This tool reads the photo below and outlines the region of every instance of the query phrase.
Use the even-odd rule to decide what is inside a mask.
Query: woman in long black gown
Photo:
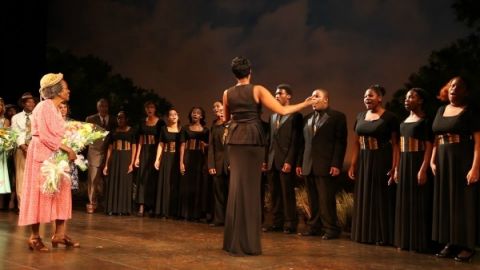
[[[117,115],[117,127],[113,132],[111,136],[106,159],[106,164],[103,170],[103,174],[108,178],[106,185],[106,199],[105,212],[109,215],[115,214],[122,215],[130,215],[132,212],[132,193],[133,177],[132,173],[135,157],[136,148],[135,133],[131,127],[127,123],[127,117],[124,111],[120,111]]]
[[[449,104],[439,108],[432,126],[436,139],[431,161],[431,166],[435,176],[433,210],[433,240],[446,245],[441,252],[437,253],[437,257],[450,257],[455,256],[456,261],[469,261],[473,255],[479,226],[477,218],[478,212],[478,184],[480,165],[480,123],[478,110],[474,109],[468,102],[468,94],[466,85],[463,79],[455,76],[440,92],[440,99]]]
[[[356,181],[354,193],[354,204],[351,235],[352,240],[363,243],[374,243],[378,245],[392,245],[394,236],[395,202],[395,195],[396,191],[393,182],[394,173],[397,167],[399,150],[398,145],[398,122],[394,114],[384,109],[382,105],[382,100],[386,90],[378,85],[372,85],[365,91],[364,101],[367,111],[358,114],[355,124],[355,137],[352,160],[348,173],[350,178]]]
[[[405,102],[405,108],[411,113],[400,125],[400,157],[398,175],[395,176],[397,184],[395,230],[394,245],[401,249],[422,252],[428,252],[431,247],[431,225],[432,191],[433,186],[429,172],[429,166],[432,150],[433,134],[431,130],[431,122],[427,119],[423,109],[426,99],[426,95],[424,90],[419,88],[414,88],[407,92]]]
[[[147,101],[144,106],[145,112],[147,116],[145,120],[140,125],[138,134],[139,138],[137,146],[136,157],[134,165],[138,169],[136,180],[136,202],[139,206],[137,216],[144,216],[145,205],[152,209],[155,194],[154,189],[154,185],[157,180],[157,172],[154,167],[157,147],[159,140],[160,128],[164,126],[164,122],[157,115],[156,107],[155,103],[151,101]]]
[[[160,134],[160,142],[158,146],[156,158],[154,166],[159,172],[158,177],[158,181],[156,189],[156,194],[154,212],[155,216],[168,218],[177,217],[178,213],[178,200],[179,176],[180,142],[181,130],[178,124],[178,112],[174,109],[170,109],[168,112],[167,126],[162,127]]]
[[[264,158],[266,140],[260,116],[262,105],[277,113],[284,115],[298,111],[315,103],[318,99],[310,97],[305,101],[299,104],[283,106],[278,103],[267,89],[260,85],[250,84],[251,76],[251,65],[248,59],[241,57],[236,57],[232,62],[232,70],[237,80],[236,85],[224,91],[223,97],[225,122],[231,119],[227,139],[230,169],[230,181],[226,214],[224,236],[223,249],[233,255],[239,256],[250,255],[258,255],[262,253],[260,240],[261,228],[261,169]]]
[[[209,136],[209,130],[205,126],[205,111],[199,107],[193,107],[188,114],[190,124],[183,127],[180,140],[181,144],[180,151],[180,171],[182,175],[180,179],[180,215],[183,219],[198,221],[204,217],[202,212],[203,208],[202,200],[203,196],[203,187],[206,176],[204,170],[206,160],[205,155],[205,150],[208,144]]]

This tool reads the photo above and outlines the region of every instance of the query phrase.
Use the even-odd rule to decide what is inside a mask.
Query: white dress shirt
[[[25,144],[26,130],[26,113],[27,112],[23,111],[21,112],[16,114],[12,117],[11,122],[11,126],[12,130],[16,131],[18,135],[17,140],[17,146],[19,146],[23,144]],[[31,123],[33,123],[33,114],[30,114],[29,118],[30,118]]]

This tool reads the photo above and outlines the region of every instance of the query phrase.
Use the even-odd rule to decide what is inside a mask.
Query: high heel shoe
[[[475,254],[475,250],[474,250],[467,249],[463,250],[458,254],[455,256],[454,260],[458,262],[470,262],[472,258]]]
[[[39,237],[35,237],[37,238],[30,238],[28,241],[28,243],[29,249],[33,251],[48,252],[49,250],[43,243],[41,238]]]
[[[80,243],[76,242],[74,242],[71,238],[66,235],[65,234],[63,238],[58,238],[54,236],[52,236],[51,244],[52,242],[52,247],[57,248],[59,244],[63,245],[66,247],[71,247],[76,248],[80,247]]]

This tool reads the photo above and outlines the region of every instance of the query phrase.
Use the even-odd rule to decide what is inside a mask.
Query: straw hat
[[[60,82],[63,78],[63,74],[61,73],[56,73],[58,74],[52,73],[48,73],[41,78],[40,83],[40,91],[45,88],[51,86],[52,86]]]

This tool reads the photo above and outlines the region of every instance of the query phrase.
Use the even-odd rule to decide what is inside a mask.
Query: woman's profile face
[[[454,78],[450,83],[448,90],[448,98],[450,103],[453,104],[460,104],[464,102],[466,96],[466,92],[465,85],[461,79],[457,78]]]
[[[217,101],[213,105],[213,111],[216,117],[219,118],[223,115],[223,105],[222,103]]]
[[[417,92],[411,90],[407,92],[404,104],[406,110],[408,111],[412,111],[417,109],[423,102],[423,101],[417,93]]]
[[[366,107],[367,110],[370,110],[376,108],[381,104],[382,100],[382,96],[380,95],[375,91],[371,89],[367,89],[365,92],[364,97],[364,103]]]

